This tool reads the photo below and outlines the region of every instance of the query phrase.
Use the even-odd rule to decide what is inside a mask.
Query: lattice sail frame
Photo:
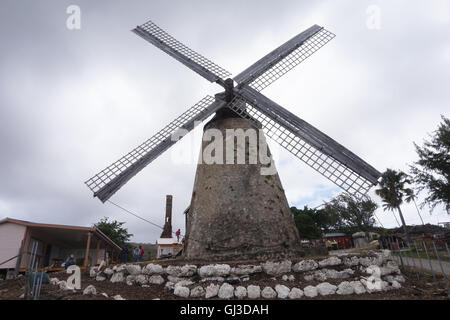
[[[222,79],[225,79],[232,74],[205,57],[191,49],[173,37],[154,23],[149,21],[139,26],[134,30],[132,30],[142,37],[144,32],[144,38],[148,40],[154,39],[158,41],[150,41],[155,45],[164,51],[203,76],[212,82],[215,82]],[[165,46],[179,54],[174,55],[165,50]],[[198,70],[195,65],[199,66],[204,70]],[[189,64],[189,61],[193,62],[194,66]]]
[[[85,182],[94,194],[94,196],[98,196],[103,202],[106,198],[99,194],[103,188],[130,169],[136,171],[130,173],[125,182],[127,181],[145,166],[152,161],[171,146],[179,140],[174,141],[173,136],[180,137],[183,132],[179,131],[181,129],[191,130],[197,125],[196,121],[202,121],[219,109],[225,105],[225,103],[218,103],[213,96],[207,96],[200,101],[177,118],[149,139],[121,158]],[[117,189],[124,184],[121,182]]]
[[[257,126],[261,125],[266,135],[302,161],[341,188],[347,192],[359,198],[364,197],[373,185],[373,183],[347,167],[332,157],[325,154],[314,147],[290,130],[270,118],[253,106],[240,98],[236,98],[226,106],[243,118],[250,120]]]

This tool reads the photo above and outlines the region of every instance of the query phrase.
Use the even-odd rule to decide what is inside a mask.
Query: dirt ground
[[[115,295],[119,295],[128,300],[151,300],[155,299],[168,300],[181,299],[173,294],[173,292],[164,288],[164,284],[160,285],[151,285],[148,287],[141,287],[137,285],[128,286],[126,283],[112,283],[108,280],[100,281],[90,278],[86,272],[82,272],[81,285],[82,289],[75,292],[59,290],[59,286],[47,284],[42,285],[40,300],[108,300]],[[431,276],[422,276],[418,280],[415,273],[404,273],[406,280],[401,289],[384,292],[368,294],[343,296],[337,295],[312,298],[316,300],[426,300],[434,300],[449,299],[443,278],[440,278],[440,282],[438,286],[435,285]],[[292,282],[283,282],[280,278],[276,279],[270,277],[264,274],[258,274],[251,276],[249,281],[242,283],[243,286],[254,285],[275,287],[275,285],[282,283],[289,287],[296,287],[303,288],[309,285],[317,285],[319,282],[313,281],[306,282],[299,274],[292,273],[297,279]],[[20,296],[24,293],[25,285],[25,277],[21,277],[17,279],[0,281],[0,300],[20,300]],[[82,290],[92,284],[97,290],[97,295],[83,295]],[[56,277],[60,280],[66,280],[69,275],[64,272],[56,272],[48,275],[52,278]],[[337,280],[329,279],[328,282],[336,285],[344,280]],[[98,293],[107,293],[108,298]],[[309,298],[303,297],[302,300],[308,300]]]

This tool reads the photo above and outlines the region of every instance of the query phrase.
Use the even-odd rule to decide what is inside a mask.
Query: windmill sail
[[[221,82],[232,74],[203,56],[192,50],[174,38],[151,21],[149,21],[144,24],[137,27],[132,31],[141,37],[157,47],[177,60],[195,72],[199,74],[211,82]]]
[[[103,203],[107,200],[129,180],[146,166],[178,141],[185,134],[193,129],[200,122],[206,119],[220,108],[225,107],[226,103],[219,100],[215,101],[214,97],[208,96],[189,109],[159,132],[126,155],[103,170],[85,182],[94,194],[94,196],[99,198]]]
[[[379,172],[363,160],[328,136],[253,89],[246,87],[240,91],[237,99],[227,106],[241,116],[254,119],[262,125],[267,135],[301,160],[343,189],[351,194],[364,195],[377,181],[380,176]],[[246,103],[246,109],[242,109],[242,100]]]
[[[334,34],[316,24],[285,43],[262,58],[234,78],[240,87],[247,85],[259,91],[261,91],[305,60],[334,38]]]

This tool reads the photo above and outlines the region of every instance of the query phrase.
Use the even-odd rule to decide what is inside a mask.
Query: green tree
[[[330,217],[326,214],[324,210],[320,210],[309,208],[305,205],[303,209],[298,209],[295,207],[291,207],[291,211],[294,216],[294,220],[300,235],[302,238],[311,239],[316,239],[321,238],[323,233],[329,231],[330,227],[331,221]]]
[[[123,247],[133,234],[129,234],[127,229],[122,227],[126,222],[110,221],[109,222],[106,216],[97,223],[92,226],[97,228],[119,246]]]
[[[420,187],[417,188],[419,192],[427,189],[427,196],[421,206],[422,207],[426,204],[430,205],[431,211],[439,204],[444,205],[448,214],[450,214],[450,120],[442,116],[443,121],[428,141],[425,140],[424,145],[421,147],[414,143],[419,159],[413,166],[409,166],[415,183]]]
[[[346,193],[338,196],[325,205],[323,210],[327,212],[327,215],[333,217],[333,231],[351,234],[360,231],[368,232],[373,230],[375,224],[374,213],[378,206],[376,203],[369,198],[362,199],[358,199]]]
[[[410,238],[403,215],[400,207],[403,202],[409,202],[415,199],[414,191],[410,188],[407,188],[406,185],[411,184],[411,180],[409,178],[407,174],[401,171],[396,171],[391,169],[387,169],[381,176],[381,180],[379,184],[380,188],[374,191],[381,198],[383,202],[383,207],[385,211],[387,210],[392,211],[397,210],[399,214],[405,234],[407,238],[408,243],[411,243]]]

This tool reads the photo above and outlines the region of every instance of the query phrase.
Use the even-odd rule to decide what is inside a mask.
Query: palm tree
[[[410,188],[408,188],[404,185],[411,184],[408,175],[401,171],[397,171],[388,169],[381,175],[381,181],[379,182],[380,188],[374,191],[376,194],[382,198],[384,211],[388,210],[392,211],[395,209],[398,211],[408,243],[409,245],[411,242],[410,237],[406,227],[406,225],[400,206],[404,201],[408,203],[413,200],[414,200],[415,196],[413,190]]]

